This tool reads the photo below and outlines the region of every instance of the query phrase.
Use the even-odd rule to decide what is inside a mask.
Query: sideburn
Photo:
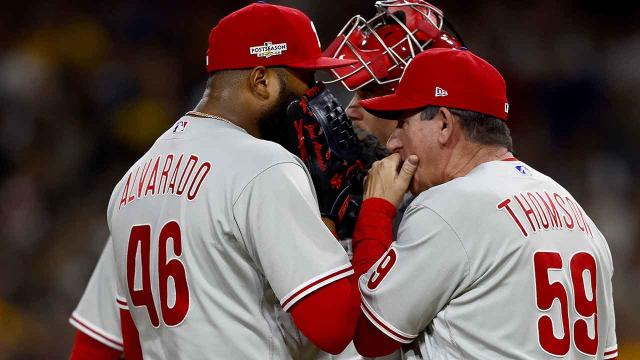
[[[286,141],[287,127],[286,111],[289,104],[299,97],[287,87],[285,78],[281,71],[277,70],[276,71],[280,88],[277,99],[272,107],[264,110],[258,120],[258,128],[262,139],[271,141],[282,144]]]

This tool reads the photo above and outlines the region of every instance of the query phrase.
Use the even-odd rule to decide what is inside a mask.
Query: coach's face
[[[430,120],[423,119],[419,110],[402,113],[398,120],[398,125],[387,142],[387,149],[392,152],[398,152],[404,162],[411,155],[417,155],[419,159],[419,164],[409,188],[412,194],[416,195],[432,187],[445,182],[443,170],[446,166],[448,153],[448,134],[447,124],[443,122],[440,113]]]

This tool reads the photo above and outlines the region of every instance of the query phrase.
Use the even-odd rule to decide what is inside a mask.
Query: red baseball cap
[[[361,106],[367,110],[381,115],[385,117],[397,117],[401,111],[419,109],[428,106],[442,106],[472,111],[492,116],[503,120],[507,119],[509,107],[507,98],[505,81],[499,71],[483,59],[467,50],[447,49],[430,49],[416,56],[407,67],[394,94],[360,101]]]
[[[240,69],[261,66],[284,66],[295,68],[313,70],[334,68],[353,64],[356,61],[336,59],[322,56],[318,37],[312,21],[301,11],[293,8],[263,3],[254,3],[232,13],[223,18],[211,31],[209,37],[209,47],[207,51],[207,72],[221,70]]]

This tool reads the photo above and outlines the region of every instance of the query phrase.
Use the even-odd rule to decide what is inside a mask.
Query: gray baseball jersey
[[[519,161],[495,161],[482,164],[465,176],[425,191],[412,202],[401,223],[397,240],[369,272],[359,279],[365,314],[383,333],[404,344],[403,357],[407,359],[545,359],[554,357],[572,359],[611,359],[617,357],[617,350],[611,280],[613,268],[610,252],[604,237],[571,195],[553,180]]]
[[[114,189],[108,209],[108,221],[112,237],[117,274],[117,304],[130,311],[138,330],[145,359],[192,359],[201,358],[282,359],[307,357],[318,350],[299,334],[286,310],[314,290],[354,273],[346,254],[321,220],[310,177],[300,160],[275,143],[257,139],[233,124],[208,118],[185,116],[159,138],[151,148],[127,173]]]
[[[123,350],[123,343],[119,311],[114,302],[116,291],[116,281],[113,253],[112,239],[109,238],[80,301],[71,316],[69,322],[80,331],[109,347],[121,351]]]

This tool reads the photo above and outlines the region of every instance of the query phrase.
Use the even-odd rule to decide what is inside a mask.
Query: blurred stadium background
[[[244,1],[188,1],[182,2],[112,1],[90,2],[25,0],[3,3],[0,23],[0,359],[64,359],[68,357],[74,331],[66,320],[80,297],[107,237],[105,210],[112,187],[130,165],[160,133],[197,102],[206,82],[204,59],[209,29],[224,15],[250,2]],[[558,180],[573,193],[608,238],[616,266],[614,285],[621,359],[640,359],[640,192],[636,180],[640,174],[640,36],[640,7],[629,2],[570,1],[566,0],[457,2],[441,0],[435,2],[455,25],[470,48],[496,65],[507,78],[512,110],[509,121],[519,157]],[[357,13],[369,17],[374,13],[373,0],[272,1],[302,9],[315,21],[323,45],[327,45],[350,17]]]

